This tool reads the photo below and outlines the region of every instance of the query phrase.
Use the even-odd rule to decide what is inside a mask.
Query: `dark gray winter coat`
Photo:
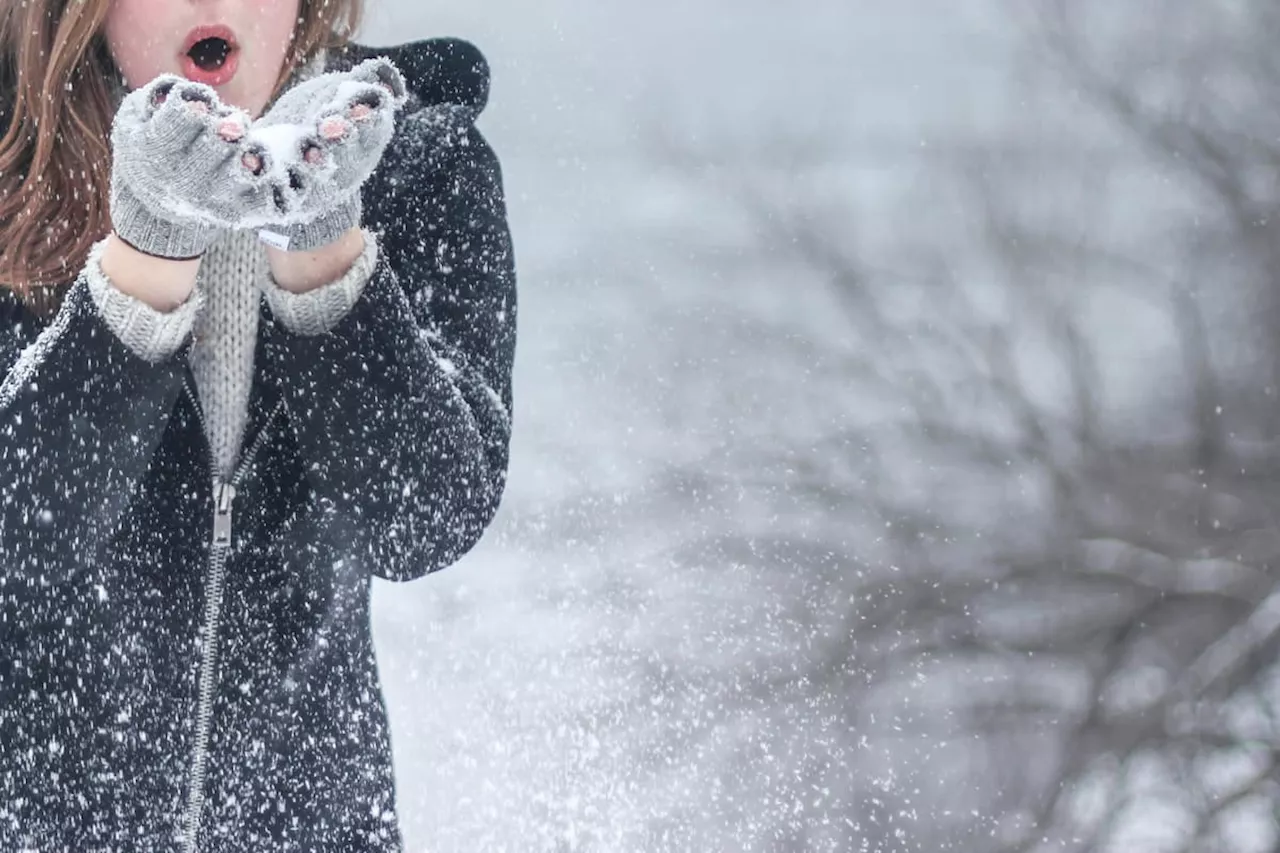
[[[370,637],[370,578],[413,579],[453,563],[478,540],[500,502],[508,461],[516,302],[513,262],[498,161],[472,123],[488,96],[487,64],[470,44],[433,39],[383,51],[356,46],[330,57],[331,70],[373,55],[389,55],[405,76],[412,95],[380,167],[363,189],[365,225],[381,237],[378,268],[355,306],[332,332],[310,338],[289,333],[263,303],[243,460],[230,483],[214,483],[186,346],[164,363],[150,364],[125,347],[98,315],[83,278],[72,285],[59,312],[47,326],[0,289],[0,724],[0,851],[391,851],[400,849],[386,716]]]

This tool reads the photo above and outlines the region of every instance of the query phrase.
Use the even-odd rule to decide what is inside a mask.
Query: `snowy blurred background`
[[[392,710],[404,824],[411,852],[883,851],[1204,853],[1280,851],[1280,685],[1274,662],[1280,642],[1280,490],[1280,266],[1280,12],[1264,0],[965,0],[706,0],[374,1],[362,40],[377,46],[446,33],[475,41],[493,63],[493,100],[481,123],[503,160],[522,280],[515,449],[508,499],[484,543],[458,566],[412,585],[377,587],[376,630]]]

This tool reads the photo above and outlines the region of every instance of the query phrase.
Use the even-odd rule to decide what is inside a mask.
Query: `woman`
[[[387,720],[369,632],[370,578],[409,580],[453,563],[478,540],[502,498],[508,459],[516,302],[514,268],[498,161],[473,124],[488,95],[488,67],[473,46],[433,39],[375,52],[352,42],[360,0],[236,0],[191,4],[148,0],[33,0],[0,10],[0,69],[6,130],[0,156],[0,432],[0,850],[154,851],[399,851]]]

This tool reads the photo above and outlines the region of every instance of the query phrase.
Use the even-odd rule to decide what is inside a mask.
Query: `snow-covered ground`
[[[833,850],[852,830],[822,825],[859,819],[837,796],[858,745],[858,732],[830,732],[824,723],[841,712],[818,701],[795,715],[725,714],[724,702],[750,701],[722,691],[726,671],[800,647],[804,631],[784,614],[789,581],[746,563],[670,556],[685,544],[762,528],[776,513],[759,483],[730,491],[699,488],[703,467],[730,456],[738,438],[767,443],[770,431],[794,429],[804,397],[760,399],[762,358],[722,332],[734,303],[791,311],[784,285],[715,250],[736,227],[724,205],[670,164],[673,149],[724,163],[781,140],[849,154],[834,165],[866,221],[861,239],[890,240],[905,204],[922,192],[921,151],[941,137],[995,119],[991,88],[1006,76],[1007,35],[991,0],[957,5],[924,0],[656,0],[644,4],[614,0],[492,0],[482,3],[374,0],[363,41],[384,45],[443,33],[472,39],[494,66],[492,102],[481,123],[503,160],[521,276],[515,446],[508,498],[485,542],[459,565],[415,584],[376,588],[376,634],[393,717],[404,824],[410,851],[513,851]],[[790,775],[791,760],[821,751],[827,780]]]

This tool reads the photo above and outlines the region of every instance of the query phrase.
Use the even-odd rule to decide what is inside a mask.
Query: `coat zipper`
[[[183,853],[196,853],[198,835],[205,796],[205,785],[217,674],[218,632],[220,624],[226,565],[232,542],[232,511],[237,489],[265,440],[273,423],[285,404],[281,398],[227,482],[223,482],[214,472],[213,528],[205,589],[203,643],[198,684],[198,702],[196,722],[196,740],[189,775],[189,795],[183,818]],[[185,389],[197,414],[203,435],[208,436],[203,412],[189,377],[184,379]],[[216,472],[212,448],[208,447],[209,471]]]

